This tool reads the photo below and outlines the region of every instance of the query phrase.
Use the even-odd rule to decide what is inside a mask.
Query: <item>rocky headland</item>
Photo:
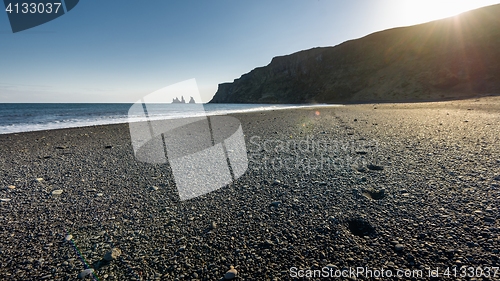
[[[210,103],[346,103],[415,101],[456,99],[494,94],[500,92],[500,19],[500,5],[493,5],[464,13],[453,17],[413,26],[396,28],[374,33],[359,39],[348,41],[333,47],[321,47],[276,57],[266,67],[258,67],[230,83],[219,84],[218,90]]]

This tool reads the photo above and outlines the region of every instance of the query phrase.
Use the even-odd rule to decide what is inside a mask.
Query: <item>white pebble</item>
[[[63,190],[61,189],[57,189],[59,190],[54,190],[52,191],[52,195],[59,195],[63,193]]]

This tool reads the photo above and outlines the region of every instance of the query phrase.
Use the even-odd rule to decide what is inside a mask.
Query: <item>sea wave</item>
[[[97,106],[86,104],[80,106],[72,104],[70,108],[66,108],[64,104],[49,104],[14,104],[9,106],[7,103],[0,106],[0,134],[4,134],[57,129],[126,123],[133,122],[146,121],[145,115],[137,114],[129,115],[128,110],[131,105],[125,104],[101,104]],[[242,113],[300,108],[334,107],[342,105],[327,105],[323,104],[315,105],[272,105],[250,104],[206,104],[201,107],[191,108],[184,105],[178,105],[175,107],[169,104],[167,105],[158,105],[158,108],[148,116],[148,120],[159,120],[194,117],[201,116],[209,116]],[[48,107],[53,110],[47,110]]]

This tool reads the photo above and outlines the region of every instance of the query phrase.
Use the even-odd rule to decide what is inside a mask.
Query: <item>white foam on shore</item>
[[[271,106],[266,106],[247,109],[223,110],[219,112],[217,111],[211,112],[207,112],[207,115],[211,116],[212,115],[221,115],[239,113],[256,112],[260,111],[264,111],[281,110],[288,109],[309,108],[326,108],[344,106],[342,105],[320,104],[316,104],[318,105],[293,105]]]
[[[35,123],[24,123],[12,124],[0,126],[0,134],[18,133],[36,131],[70,128],[126,123],[133,122],[146,121],[145,118],[138,116],[116,115],[114,116],[100,116],[96,118],[74,118]],[[148,120],[160,120],[184,118],[203,116],[210,116],[231,114],[240,113],[247,113],[263,111],[294,109],[321,108],[325,108],[338,107],[343,105],[328,105],[324,104],[308,105],[271,105],[259,106],[248,108],[237,108],[238,105],[234,105],[236,108],[231,108],[211,109],[210,103],[206,108],[205,113],[201,112],[163,112],[150,116]],[[41,116],[39,120],[43,120],[43,116]],[[232,107],[233,105],[229,105],[227,106]],[[221,105],[215,105],[216,107]]]

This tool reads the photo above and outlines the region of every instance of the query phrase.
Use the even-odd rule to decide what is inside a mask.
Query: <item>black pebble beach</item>
[[[321,270],[326,267],[338,270],[360,267],[389,270],[423,270],[425,281],[429,270],[458,267],[491,268],[500,266],[500,230],[499,219],[500,197],[500,97],[428,103],[370,104],[269,111],[231,115],[240,120],[245,137],[249,166],[245,174],[229,185],[202,196],[180,202],[169,165],[141,163],[135,159],[131,143],[128,124],[111,125],[0,135],[0,280],[75,280],[79,277],[100,280],[221,280],[226,276],[235,276],[234,280],[298,280],[293,270]],[[480,275],[476,280],[500,280],[500,271],[493,277],[493,269],[489,278]],[[448,280],[467,280],[471,278],[457,276]],[[392,277],[386,280],[412,280]],[[308,280],[321,280],[317,275]]]

